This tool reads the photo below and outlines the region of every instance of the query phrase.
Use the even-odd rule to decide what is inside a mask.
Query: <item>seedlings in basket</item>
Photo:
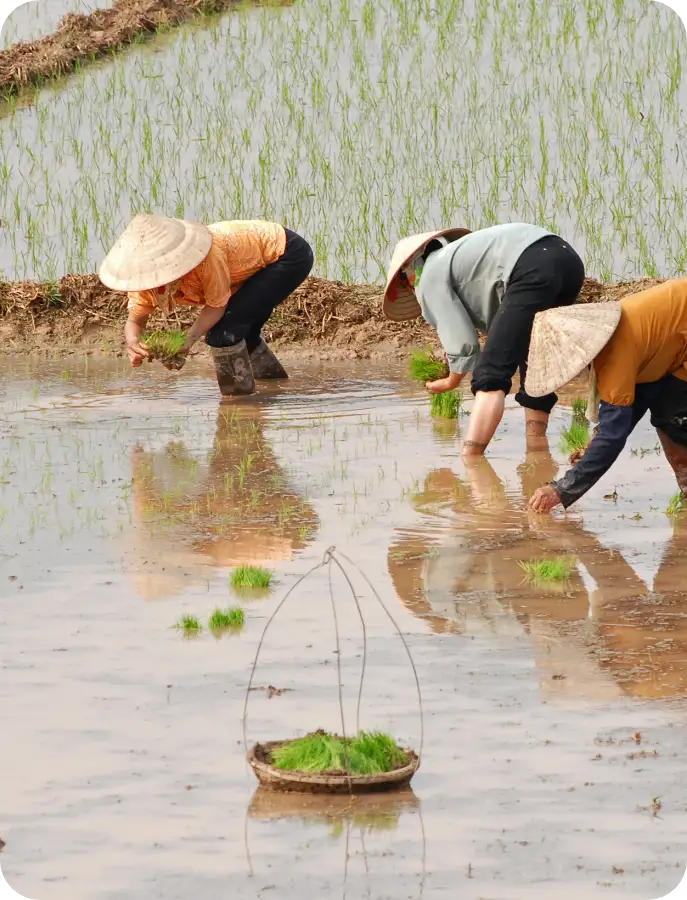
[[[453,419],[459,418],[462,408],[463,399],[462,394],[458,391],[449,391],[431,395],[431,415],[436,418]]]
[[[564,429],[561,435],[562,441],[561,446],[565,453],[569,455],[586,448],[589,441],[589,424],[585,421],[573,421],[569,428]]]
[[[182,630],[186,636],[196,635],[202,632],[202,625],[196,616],[184,615],[174,627],[178,630]]]
[[[273,573],[261,567],[257,566],[243,565],[235,569],[231,575],[231,583],[234,588],[269,588],[273,581]]]
[[[416,350],[411,353],[409,364],[409,375],[415,380],[423,383],[440,379],[448,376],[449,370],[447,363],[437,359],[429,350]]]
[[[228,629],[232,629],[237,630],[243,627],[245,620],[245,612],[242,608],[236,607],[223,610],[217,608],[212,614],[209,620],[209,628],[214,631]]]
[[[158,330],[142,334],[140,340],[148,349],[152,358],[165,361],[169,361],[174,359],[184,345],[186,340],[185,332],[179,329],[170,331]]]
[[[687,509],[687,499],[682,491],[679,491],[672,496],[665,514],[672,518],[676,518]]]
[[[390,735],[380,732],[361,732],[355,737],[346,740],[323,731],[318,731],[301,738],[287,742],[272,750],[271,761],[273,766],[282,770],[306,772],[347,772],[351,775],[371,775],[389,772],[402,766],[408,761],[407,754]]]
[[[576,567],[575,560],[560,557],[544,560],[520,561],[518,564],[525,574],[525,580],[533,584],[539,584],[549,582],[563,582],[569,580]]]

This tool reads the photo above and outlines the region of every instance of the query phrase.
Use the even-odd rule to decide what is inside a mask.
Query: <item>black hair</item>
[[[434,239],[429,242],[424,251],[422,255],[423,262],[426,262],[428,258],[432,253],[437,251],[441,249],[445,246],[439,239]]]

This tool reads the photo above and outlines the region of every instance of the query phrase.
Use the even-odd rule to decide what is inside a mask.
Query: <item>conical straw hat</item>
[[[428,245],[430,241],[442,236],[446,237],[450,241],[454,241],[469,234],[469,230],[462,228],[453,228],[413,235],[401,240],[395,247],[388,272],[387,279],[383,300],[383,312],[388,319],[398,322],[418,318],[421,314],[421,309],[413,289],[409,284],[398,277],[401,270],[413,257]]]
[[[212,234],[204,224],[142,213],[136,215],[110,251],[100,267],[99,276],[104,285],[112,290],[125,291],[147,290],[163,286],[189,273],[205,259],[212,247]]]
[[[606,345],[618,327],[621,315],[621,304],[616,301],[553,308],[535,315],[531,338],[525,387],[526,393],[533,397],[544,397],[570,382],[588,366]]]

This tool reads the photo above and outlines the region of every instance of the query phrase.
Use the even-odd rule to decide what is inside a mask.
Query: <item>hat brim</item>
[[[451,243],[471,233],[466,228],[452,228],[433,232],[422,233],[405,238],[396,245],[387,275],[387,281],[382,302],[384,316],[391,321],[400,322],[411,320],[421,316],[421,308],[413,288],[399,277],[401,270],[415,255],[423,251],[431,241],[439,237],[446,237]]]
[[[556,391],[576,378],[595,358],[603,349],[616,331],[621,319],[622,307],[619,301],[609,301],[601,303],[581,304],[568,307],[559,307],[536,313],[531,336],[527,371],[524,388],[528,395],[535,398],[546,396]]]
[[[212,247],[213,236],[206,225],[192,221],[152,216],[142,214],[136,217],[105,258],[99,269],[99,278],[105,286],[112,290],[126,292],[148,290],[166,285],[186,275],[203,262]],[[140,233],[135,232],[135,224],[138,219],[144,222]]]

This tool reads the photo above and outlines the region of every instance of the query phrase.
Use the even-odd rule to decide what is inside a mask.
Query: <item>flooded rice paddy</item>
[[[402,235],[450,224],[478,228],[501,221],[533,221],[563,233],[583,256],[590,274],[605,280],[683,273],[686,261],[684,108],[687,98],[685,29],[676,13],[653,0],[547,0],[523,4],[515,0],[441,0],[410,5],[388,0],[351,0],[333,5],[322,0],[242,8],[163,36],[5,107],[0,123],[0,204],[4,226],[0,234],[0,275],[10,279],[57,279],[67,272],[93,272],[134,211],[143,210],[207,221],[259,217],[281,221],[308,237],[316,252],[316,275],[346,280],[380,281],[395,242]]]
[[[11,12],[2,27],[1,38],[2,49],[8,49],[14,42],[35,40],[56,30],[61,19],[68,13],[76,13],[87,14],[96,9],[112,6],[112,0],[28,0]]]
[[[648,424],[640,426],[615,470],[567,516],[532,517],[525,499],[565,461],[558,443],[572,412],[562,405],[555,412],[548,451],[526,451],[522,412],[511,404],[488,459],[466,467],[457,455],[460,424],[432,422],[426,399],[400,375],[362,367],[294,364],[292,380],[239,403],[220,405],[211,372],[196,360],[180,377],[91,359],[65,363],[3,363],[0,495],[0,717],[13,731],[0,750],[2,872],[18,893],[41,900],[128,898],[246,897],[439,898],[660,897],[676,887],[685,872],[687,667],[687,525],[664,515],[675,483]],[[368,575],[407,639],[423,689],[424,760],[409,792],[364,800],[278,797],[262,792],[244,762],[242,716],[251,663],[268,618],[286,592],[334,544]],[[247,710],[249,742],[338,726],[336,647],[326,577],[316,572],[289,598],[268,632]],[[369,629],[361,726],[384,728],[418,748],[420,727],[413,677],[397,635],[362,584],[359,594]],[[362,655],[362,633],[351,599],[335,580],[346,715],[353,722]],[[206,620],[214,608],[238,604],[247,611],[241,632],[188,639],[171,626],[185,613]],[[518,561],[568,555],[577,566],[568,585],[557,590],[525,584]],[[276,573],[272,591],[245,598],[229,587],[229,574],[240,562],[257,562]]]

